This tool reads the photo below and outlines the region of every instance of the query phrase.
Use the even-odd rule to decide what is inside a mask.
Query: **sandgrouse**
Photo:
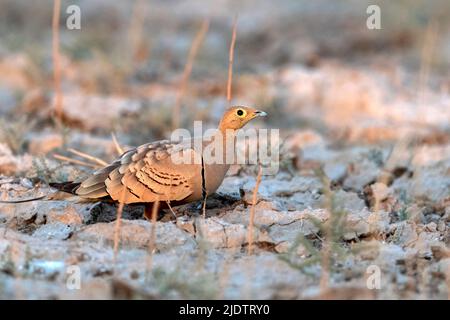
[[[72,193],[83,199],[89,200],[110,199],[127,204],[136,203],[146,203],[146,215],[150,204],[157,202],[169,202],[175,205],[201,200],[204,196],[213,194],[221,184],[230,165],[224,161],[217,163],[209,163],[203,160],[203,151],[198,151],[193,147],[195,138],[187,141],[173,141],[165,140],[148,143],[127,151],[109,165],[95,172],[85,180],[81,182],[59,184],[54,186],[64,191]],[[223,139],[222,144],[222,152],[226,152],[227,139],[234,139],[236,132],[253,119],[260,116],[266,116],[265,112],[244,106],[235,106],[228,109],[224,114],[219,124],[217,132],[210,140],[202,140],[202,150],[219,139]],[[175,162],[173,155],[182,152],[193,160],[183,163]]]

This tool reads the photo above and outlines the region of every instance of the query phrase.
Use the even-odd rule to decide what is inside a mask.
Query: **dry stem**
[[[173,113],[172,122],[172,126],[174,130],[180,126],[180,112],[182,99],[184,96],[187,86],[190,75],[192,71],[193,63],[202,43],[207,32],[209,28],[209,20],[205,19],[202,24],[193,42],[189,52],[187,61],[184,70],[176,100]]]
[[[231,105],[232,93],[232,80],[233,72],[234,52],[235,44],[236,40],[237,26],[237,16],[234,20],[233,24],[232,33],[232,37],[229,50],[229,64],[228,71],[227,92],[227,100],[229,105]]]
[[[206,191],[205,196],[203,200],[202,209],[203,219],[206,219],[206,205],[208,194]]]
[[[141,0],[136,0],[133,6],[131,20],[129,29],[128,33],[129,43],[130,52],[129,57],[131,61],[130,68],[136,66],[136,64],[141,62],[148,58],[149,53],[145,41],[144,34],[145,20],[147,9],[148,2]]]
[[[252,254],[253,248],[253,232],[254,224],[255,210],[257,198],[257,195],[260,183],[261,183],[262,169],[261,165],[259,165],[258,175],[257,176],[255,186],[253,191],[252,200],[252,206],[250,210],[249,226],[247,239],[248,241],[248,255]]]
[[[61,89],[61,68],[60,59],[59,36],[59,22],[60,16],[61,0],[54,0],[53,16],[52,23],[52,31],[53,35],[52,44],[53,68],[53,74],[55,97],[55,102],[54,109],[57,120],[61,122],[62,120],[62,109],[63,99]]]
[[[82,152],[72,148],[69,148],[68,151],[74,154],[86,159],[98,164],[98,165],[103,166],[107,166],[108,164],[108,163],[98,158]]]
[[[119,154],[117,155],[122,155],[124,152],[123,148],[120,145],[117,139],[115,134],[112,132],[111,134],[112,138],[116,151]]]
[[[419,91],[418,89],[419,97],[419,103],[423,105],[426,101],[426,93],[432,60],[435,49],[437,38],[438,31],[437,29],[437,25],[435,21],[431,21],[428,25],[425,35],[424,44],[423,49],[422,47],[421,62],[419,80]]]
[[[149,245],[149,252],[147,264],[147,273],[145,274],[149,275],[152,269],[153,255],[156,248],[156,225],[157,215],[159,207],[159,201],[155,201],[152,208],[151,221],[151,231]]]
[[[87,167],[94,168],[98,168],[101,166],[94,164],[90,163],[74,159],[61,155],[57,154],[53,154],[53,157],[59,160],[74,164],[81,165]]]
[[[118,251],[120,240],[120,236],[121,220],[123,211],[126,192],[126,188],[123,188],[121,195],[121,197],[119,203],[119,208],[118,206],[116,221],[114,235],[114,250],[113,248],[114,254],[114,259],[113,257],[114,267],[116,264]]]
[[[174,217],[175,217],[175,220],[177,220],[177,216],[172,207],[170,204],[170,201],[166,201],[167,204],[169,209]]]

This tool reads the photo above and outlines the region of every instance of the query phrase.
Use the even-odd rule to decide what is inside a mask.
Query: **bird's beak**
[[[254,112],[255,116],[259,117],[263,117],[267,116],[267,113],[266,112],[257,110],[257,111]]]

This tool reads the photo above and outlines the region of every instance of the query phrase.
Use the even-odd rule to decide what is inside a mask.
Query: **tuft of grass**
[[[32,163],[32,170],[34,174],[33,180],[41,181],[47,184],[51,182],[64,182],[69,180],[67,173],[62,170],[58,170],[61,165],[60,165],[55,168],[50,168],[48,162],[46,158],[42,156],[33,158]]]
[[[405,221],[409,219],[409,217],[408,210],[406,206],[402,207],[397,213],[397,215],[400,221]]]
[[[14,121],[9,121],[0,117],[0,142],[6,143],[11,150],[12,150],[14,154],[18,154],[25,151],[26,139],[26,135],[35,124],[34,121],[29,121],[26,117],[22,117]]]
[[[325,199],[325,206],[330,214],[328,221],[323,222],[310,214],[307,219],[319,230],[316,236],[320,240],[308,238],[302,234],[298,234],[294,242],[287,252],[279,256],[281,260],[285,262],[290,266],[306,275],[314,277],[316,274],[312,272],[315,266],[320,264],[321,268],[321,276],[320,280],[322,293],[325,293],[328,287],[329,276],[346,256],[348,251],[343,241],[344,234],[348,231],[346,226],[348,211],[342,210],[330,186],[330,182],[322,170],[318,170],[316,173],[321,179],[323,187],[322,191]],[[297,252],[300,245],[307,251],[307,258],[302,258],[298,256]]]
[[[367,156],[369,160],[376,164],[379,168],[383,167],[385,162],[383,152],[379,149],[370,149],[368,152]]]

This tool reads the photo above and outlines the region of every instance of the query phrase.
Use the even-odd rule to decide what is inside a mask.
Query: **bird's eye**
[[[241,117],[241,118],[245,117],[246,113],[245,110],[241,109],[238,109],[236,112],[237,116]]]

